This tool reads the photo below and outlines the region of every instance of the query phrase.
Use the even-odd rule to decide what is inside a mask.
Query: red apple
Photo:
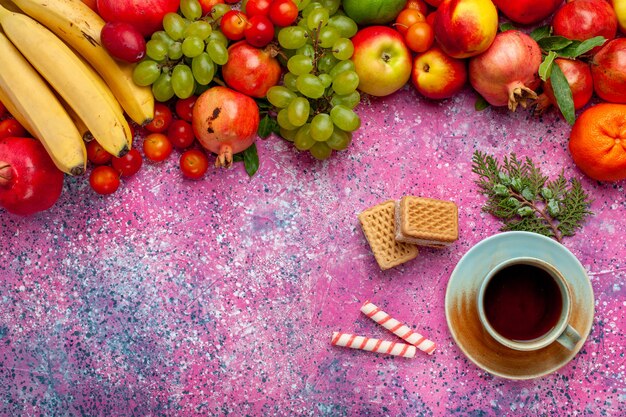
[[[606,101],[616,103],[626,103],[626,38],[617,38],[604,45],[594,57],[591,64],[592,75],[594,84],[594,90],[598,96]]]
[[[563,0],[517,0],[513,1],[509,0],[492,0],[498,9],[512,21],[521,24],[530,24],[539,22],[549,16],[556,11],[563,2]]]
[[[162,28],[162,21],[165,14],[172,12],[177,12],[180,4],[180,0],[97,0],[97,4],[98,12],[105,21],[114,21],[128,23],[134,26],[146,37]]]
[[[355,66],[355,70],[359,76],[359,89],[363,92],[375,96],[384,96],[392,94],[404,86],[410,78],[412,66],[411,54],[404,42],[402,35],[392,28],[385,26],[369,26],[359,31],[352,39],[354,50],[352,58]]]
[[[465,60],[453,58],[446,54],[438,47],[433,47],[427,51],[416,56],[413,67],[411,80],[415,87],[423,96],[433,99],[443,99],[448,98],[459,92],[465,86],[467,79],[467,70]]]
[[[446,53],[455,58],[465,58],[477,55],[487,50],[495,38],[498,31],[498,12],[491,0],[443,0],[436,12],[433,23],[433,28],[437,42]]]
[[[614,39],[617,31],[617,19],[614,11],[611,5],[605,0],[575,0],[566,4],[557,11],[554,16],[552,22],[554,35],[563,36],[569,39],[582,41],[597,36],[602,36],[609,40]],[[598,47],[591,51],[595,54],[601,48]]]

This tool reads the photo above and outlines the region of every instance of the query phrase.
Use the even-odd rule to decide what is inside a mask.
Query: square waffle
[[[458,239],[458,208],[454,202],[414,196],[405,196],[399,201],[395,203],[395,238],[398,242],[409,243],[416,245],[435,247],[439,248],[448,246]]]
[[[394,267],[414,258],[418,255],[418,250],[416,246],[407,243],[397,242],[395,238],[395,204],[394,200],[389,200],[372,207],[360,213],[358,217],[365,235],[373,252],[375,258],[381,269],[384,270]]]

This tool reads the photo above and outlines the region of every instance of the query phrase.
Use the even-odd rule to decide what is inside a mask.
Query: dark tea
[[[527,264],[515,264],[506,267],[496,273],[486,287],[483,301],[486,318],[494,329],[505,338],[518,341],[528,341],[539,338],[549,332],[557,323],[561,314],[562,306],[562,295],[557,283],[550,273],[539,267]]]

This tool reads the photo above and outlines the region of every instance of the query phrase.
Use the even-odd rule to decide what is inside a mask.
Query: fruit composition
[[[620,0],[524,1],[476,0],[166,0],[132,1],[111,0],[0,0],[0,138],[30,136],[39,142],[58,171],[75,177],[87,172],[91,186],[98,195],[112,194],[147,163],[156,164],[178,154],[182,179],[197,180],[205,176],[212,154],[218,167],[228,167],[241,160],[250,176],[259,168],[256,139],[273,135],[293,144],[295,149],[320,161],[347,150],[361,125],[359,106],[363,95],[385,97],[405,87],[428,100],[445,100],[470,87],[487,106],[532,107],[536,114],[558,110],[571,125],[579,117],[614,115],[605,122],[617,129],[623,107],[588,106],[597,102],[625,103],[626,80],[624,27],[626,3]],[[608,181],[620,179],[619,156],[610,161],[587,161],[583,155],[593,158],[596,143],[609,143],[590,136],[577,121],[570,144],[573,159],[588,176]],[[525,26],[524,30],[512,30],[508,22]],[[599,173],[589,165],[610,167]],[[4,147],[20,148],[13,140]]]

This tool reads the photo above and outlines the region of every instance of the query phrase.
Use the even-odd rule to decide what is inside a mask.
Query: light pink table
[[[569,126],[552,111],[539,120],[526,111],[473,110],[475,95],[469,90],[443,103],[426,101],[409,87],[392,97],[365,101],[358,109],[364,123],[350,148],[326,162],[316,162],[276,137],[258,142],[262,168],[249,180],[240,163],[230,171],[211,170],[205,179],[195,182],[183,180],[177,167],[178,153],[162,164],[147,164],[112,197],[95,196],[85,178],[68,179],[61,199],[53,209],[29,219],[0,214],[0,415],[178,416],[207,415],[256,416],[350,416],[625,415],[626,292],[624,265],[626,242],[624,183],[602,184],[587,179],[574,166],[567,150]],[[563,242],[587,269],[596,296],[596,313],[591,334],[580,353],[558,372],[537,380],[518,382],[494,377],[476,367],[459,351],[447,328],[443,305],[447,282],[456,263],[478,241],[499,232],[500,222],[480,210],[485,198],[477,193],[470,161],[475,149],[501,156],[515,151],[520,157],[531,156],[551,178],[564,169],[566,176],[579,178],[595,200],[592,207],[596,214],[577,235]],[[381,273],[358,224],[357,214],[369,206],[407,194],[452,200],[459,205],[460,240],[447,250],[424,249],[418,258],[393,270]],[[330,346],[330,335],[335,329],[389,339],[389,334],[358,312],[362,301],[368,298],[421,330],[438,344],[437,353],[408,360]]]

